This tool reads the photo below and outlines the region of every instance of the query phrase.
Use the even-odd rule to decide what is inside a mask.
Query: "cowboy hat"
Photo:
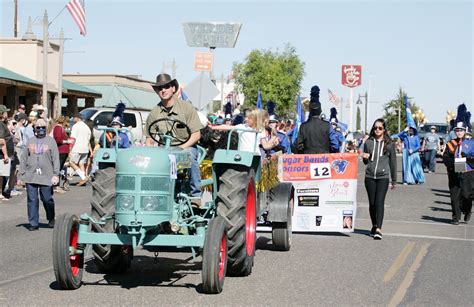
[[[164,73],[162,74],[157,75],[155,84],[152,84],[153,89],[156,91],[158,91],[160,87],[170,83],[175,87],[175,91],[178,91],[179,85],[179,84],[176,79],[171,79],[170,75]]]

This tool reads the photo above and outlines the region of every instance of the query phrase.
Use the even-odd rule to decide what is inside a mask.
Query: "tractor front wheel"
[[[205,242],[203,251],[202,272],[203,291],[208,294],[217,294],[221,292],[223,288],[226,273],[227,263],[227,240],[226,221],[221,217],[216,217],[210,221],[206,234]]]
[[[92,184],[91,217],[96,221],[100,221],[105,216],[114,216],[115,212],[115,182],[116,172],[115,168],[110,167],[96,172],[95,180]],[[99,271],[106,273],[124,273],[130,266],[133,255],[133,251],[130,246],[108,245],[94,244],[92,247],[95,263]],[[114,219],[108,219],[105,225],[99,225],[92,223],[92,231],[98,233],[112,233],[116,232]]]
[[[56,220],[53,232],[53,244],[52,248],[54,273],[60,289],[67,290],[71,290],[79,288],[82,281],[84,258],[84,254],[77,252],[78,245],[79,223],[79,219],[74,215],[65,214],[60,216]]]
[[[256,200],[255,177],[253,169],[248,170],[226,169],[219,179],[219,186],[217,196],[217,210],[218,216],[222,216],[228,224],[228,264],[227,273],[232,276],[246,276],[251,274],[255,252],[256,238]]]
[[[287,214],[287,222],[272,222],[272,239],[273,245],[276,250],[285,251],[289,251],[291,247],[292,231],[292,217],[293,197],[288,201]]]

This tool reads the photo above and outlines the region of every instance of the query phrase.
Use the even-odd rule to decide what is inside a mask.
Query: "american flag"
[[[337,96],[329,89],[328,88],[329,101],[333,103],[336,107],[339,107],[339,100]]]
[[[67,4],[67,8],[76,23],[80,30],[80,34],[84,36],[86,35],[86,21],[85,16],[84,1],[76,0],[72,0]]]

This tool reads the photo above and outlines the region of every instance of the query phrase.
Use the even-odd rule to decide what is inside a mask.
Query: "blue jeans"
[[[191,160],[190,180],[191,196],[194,197],[200,197],[201,195],[201,178],[200,169],[198,163],[198,151],[197,147],[191,147],[191,154],[192,162]]]
[[[32,184],[26,183],[27,197],[27,207],[29,224],[34,227],[38,226],[39,222],[39,202],[38,193],[40,196],[44,207],[46,212],[46,216],[48,221],[54,220],[55,216],[55,206],[53,196],[53,186],[48,186],[36,184]]]
[[[435,172],[436,160],[435,162],[436,156],[436,149],[430,149],[432,150],[427,150],[425,153],[424,160],[425,158],[425,164],[431,172]]]

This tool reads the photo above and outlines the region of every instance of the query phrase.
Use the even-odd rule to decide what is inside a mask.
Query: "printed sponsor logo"
[[[349,182],[345,181],[344,182],[334,181],[329,186],[329,194],[331,197],[332,198],[344,196],[348,196],[349,194]]]
[[[311,189],[297,189],[297,193],[299,194],[314,193],[319,193],[319,188],[313,188]]]
[[[338,160],[334,160],[331,164],[332,169],[336,171],[337,174],[344,174],[346,170],[348,165],[349,165],[349,162],[345,160],[340,160],[340,159]]]

